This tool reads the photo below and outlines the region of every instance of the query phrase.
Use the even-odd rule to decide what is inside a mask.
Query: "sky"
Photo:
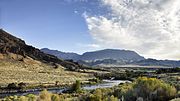
[[[0,27],[14,35],[26,41],[27,44],[32,45],[38,48],[47,48],[54,49],[66,52],[74,52],[82,54],[83,52],[104,49],[119,49],[132,50],[147,58],[180,60],[180,0],[0,0]]]

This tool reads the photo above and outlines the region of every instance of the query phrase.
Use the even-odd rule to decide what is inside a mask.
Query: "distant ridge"
[[[47,48],[44,48],[40,50],[46,53],[54,55],[60,58],[67,59],[72,59],[76,61],[80,60],[87,61],[94,61],[98,60],[111,59],[120,60],[129,61],[142,60],[145,58],[141,56],[140,55],[133,51],[125,50],[111,49],[107,49],[91,52],[87,52],[81,55],[74,53],[67,53],[55,50],[51,50]]]
[[[42,48],[41,51],[44,51],[42,52],[47,53],[58,57],[59,58],[67,60],[71,59],[76,60],[80,57],[80,55],[76,53],[71,53],[73,52],[69,53],[71,52],[63,52],[56,50],[51,50],[47,48]]]
[[[157,66],[174,67],[180,67],[180,61],[170,60],[162,60],[150,59],[146,59],[142,56],[141,56],[135,52],[134,51],[126,50],[110,49],[106,49],[97,51],[89,52],[85,52],[85,53],[81,55],[74,53],[67,53],[55,50],[51,50],[47,48],[43,48],[42,51],[49,54],[52,54],[59,57],[60,58],[67,59],[71,59],[78,62],[78,63],[83,64],[89,66],[113,66],[117,67],[122,65],[126,65],[147,66]]]
[[[180,61],[170,60],[162,60],[150,59],[147,59],[139,61],[133,63],[133,64],[147,66],[161,66],[174,67],[180,67]]]

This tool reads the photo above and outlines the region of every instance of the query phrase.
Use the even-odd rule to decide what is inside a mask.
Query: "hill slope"
[[[90,74],[75,72],[65,70],[74,68],[75,69],[80,67],[79,64],[67,61],[60,59],[55,56],[47,54],[32,46],[26,45],[25,41],[22,40],[8,33],[1,29],[0,30],[0,86],[6,86],[7,84],[16,82],[17,83],[23,82],[25,83],[39,85],[46,84],[50,84],[54,85],[57,81],[58,82],[63,85],[64,84],[69,84],[74,82],[78,79],[79,80],[87,80],[93,76],[88,75]]]
[[[68,68],[78,68],[79,65],[75,64],[71,62],[65,61],[60,59],[55,56],[47,54],[32,46],[26,45],[25,41],[22,40],[14,36],[13,36],[10,34],[1,29],[0,30],[0,53],[5,54],[9,54],[11,53],[22,56],[23,58],[21,59],[27,58],[25,57],[29,57],[35,60],[42,61],[40,62],[46,63],[50,63],[54,64],[56,63]]]

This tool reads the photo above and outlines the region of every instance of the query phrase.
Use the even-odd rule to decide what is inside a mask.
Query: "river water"
[[[131,81],[123,80],[103,80],[103,83],[102,83],[95,85],[86,85],[82,87],[83,89],[88,90],[93,90],[99,88],[109,88],[120,84],[121,83],[129,82]],[[6,94],[8,93],[0,94],[0,98],[4,98],[4,97],[16,95],[19,96],[30,94],[34,94],[37,95],[43,90],[39,89],[35,89],[37,90],[31,90],[24,92],[20,92],[10,93]],[[58,93],[56,94],[61,93],[62,93],[62,92],[67,90],[67,88],[51,88],[46,90],[50,91],[48,92],[54,93]]]
[[[99,88],[108,88],[119,85],[120,83],[124,83],[129,82],[131,81],[123,80],[103,80],[104,83],[102,83],[95,85],[87,85],[83,87],[82,88],[86,90],[93,90]]]

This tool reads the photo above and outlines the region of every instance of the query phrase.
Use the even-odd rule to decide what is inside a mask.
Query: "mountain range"
[[[54,55],[58,57],[66,60],[67,59],[71,59],[75,61],[81,60],[86,61],[94,61],[98,60],[111,59],[118,60],[131,61],[140,60],[144,60],[144,57],[140,56],[140,55],[133,51],[126,50],[110,49],[101,50],[92,52],[85,52],[85,53],[81,55],[76,53],[67,53],[56,50],[51,50],[47,48],[44,48],[40,50],[42,51],[49,54]]]
[[[70,69],[73,68],[80,68],[78,67],[82,66],[77,63],[83,64],[89,66],[115,66],[117,67],[123,65],[130,65],[149,66],[159,66],[176,67],[180,67],[180,61],[170,60],[163,60],[149,59],[145,59],[144,57],[133,51],[127,50],[111,49],[107,49],[90,52],[86,52],[81,55],[76,53],[67,53],[56,50],[51,50],[47,48],[39,49],[32,46],[26,44],[25,41],[21,40],[21,39],[14,36],[1,29],[0,30],[0,59],[5,59],[3,60],[12,59],[25,62],[32,60],[38,61],[49,64],[53,65],[58,64],[62,66]]]
[[[71,52],[63,52],[56,50],[51,50],[47,48],[44,48],[40,50],[43,51],[45,53],[53,55],[58,57],[59,58],[66,60],[71,60],[69,59],[78,60],[80,56],[80,55],[76,53],[71,53],[73,52],[69,53]]]
[[[44,48],[40,50],[46,53],[57,56],[59,58],[67,60],[72,59],[70,60],[76,61],[81,64],[87,65],[90,66],[114,66],[116,67],[124,65],[130,65],[147,66],[158,66],[175,67],[180,67],[180,61],[170,60],[163,60],[149,59],[145,59],[144,57],[133,51],[127,50],[111,49],[107,49],[90,52],[86,52],[81,55],[76,53],[67,53],[56,50],[52,50],[47,48]]]
[[[76,53],[67,53],[56,50],[51,50],[47,48],[43,48],[43,49],[40,50],[44,52],[45,52],[45,53],[57,56],[59,58],[64,59],[66,60],[71,59],[75,61],[79,61],[81,60],[89,62],[100,60],[109,59],[117,60],[126,61],[135,61],[144,60],[145,58],[136,53],[137,52],[126,50],[111,49],[107,49],[96,51],[90,52],[86,52],[81,55]]]

